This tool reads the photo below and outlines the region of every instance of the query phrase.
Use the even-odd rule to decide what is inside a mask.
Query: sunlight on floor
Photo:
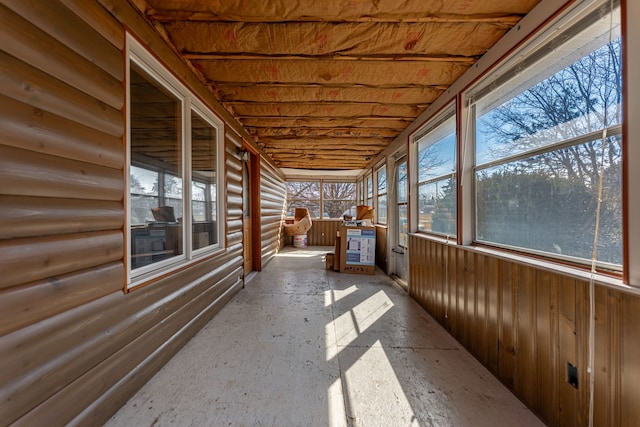
[[[358,291],[358,286],[353,285],[348,288],[343,290],[333,290],[325,292],[325,307],[329,306],[333,303],[337,302],[346,297]]]
[[[328,415],[329,427],[341,427],[346,426],[345,414],[346,412],[341,378],[337,378],[328,388],[327,392],[328,410]]]
[[[336,334],[337,342],[341,345],[348,345],[371,326],[377,322],[383,315],[395,305],[392,302],[384,291],[382,290],[373,295],[350,310],[344,313],[335,319]]]
[[[380,341],[376,341],[374,345],[367,349],[349,366],[345,369],[343,378],[344,384],[345,401],[348,402],[348,414],[351,418],[354,425],[365,426],[371,426],[384,425],[385,420],[396,420],[398,426],[421,426],[410,402]]]
[[[307,250],[301,249],[295,249],[297,250],[286,251],[280,252],[274,256],[277,257],[292,258],[310,258],[318,256],[318,251]]]
[[[391,309],[394,305],[385,292],[381,290],[339,316],[332,322],[325,326],[325,334],[327,357],[327,361],[332,360],[339,352],[337,345],[342,346],[347,346],[355,340],[361,334],[374,324]],[[345,294],[340,298],[345,298]]]

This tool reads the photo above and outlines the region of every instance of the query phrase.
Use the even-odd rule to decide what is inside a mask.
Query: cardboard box
[[[344,273],[361,274],[369,274],[371,275],[375,273],[375,260],[376,232],[375,227],[350,227],[342,226],[340,229],[340,257],[339,262],[340,268],[340,272]]]

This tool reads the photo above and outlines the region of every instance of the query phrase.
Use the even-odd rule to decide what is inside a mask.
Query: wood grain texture
[[[0,336],[54,316],[58,314],[120,290],[124,281],[124,270],[121,262],[116,262],[57,276],[51,277],[22,286],[10,288],[0,292],[0,310],[3,314],[3,319],[0,325]]]
[[[75,121],[39,109],[0,95],[0,144],[29,150],[64,158],[120,169],[124,168],[124,160],[122,154],[123,146],[121,136],[116,136],[83,125]],[[123,125],[120,121],[115,133],[122,136],[123,130]]]
[[[84,233],[6,240],[0,241],[0,289],[60,275],[121,260],[124,252],[122,231],[104,231],[102,232]]]
[[[0,239],[6,239],[43,236],[121,229],[123,225],[124,215],[122,203],[118,201],[106,201],[15,196],[0,196]]]
[[[51,197],[102,200],[121,201],[123,197],[123,174],[121,170],[96,165],[63,158],[54,157],[41,153],[0,145],[0,194],[22,196]]]
[[[0,52],[0,87],[4,96],[34,107],[31,112],[23,113],[23,117],[27,119],[36,114],[42,114],[40,110],[56,115],[116,137],[122,137],[124,130],[123,118],[120,110],[111,107],[87,94],[51,77],[46,73],[30,66],[8,54]]]
[[[104,38],[101,34],[75,14],[71,13],[63,6],[54,0],[44,2],[35,0],[3,0],[4,4],[18,14],[29,21],[48,34],[76,52],[101,69],[106,71],[121,82],[124,78],[124,69],[121,51]]]
[[[221,174],[233,185],[221,187],[219,194],[225,213],[228,205],[231,218],[224,238],[229,242],[211,258],[204,258],[153,283],[125,294],[124,195],[124,88],[121,83],[125,24],[137,33],[144,24],[125,0],[116,7],[133,21],[120,22],[98,2],[65,0],[43,3],[10,1],[0,6],[0,58],[0,87],[4,89],[0,104],[0,258],[0,310],[7,318],[0,321],[0,420],[0,424],[33,425],[45,420],[50,424],[101,424],[240,289],[242,273],[241,191],[238,160],[226,161]],[[188,79],[197,96],[211,102],[211,95],[192,74]],[[168,48],[156,50],[163,62],[180,62]],[[85,40],[74,40],[76,32],[89,29]]]
[[[88,94],[114,108],[121,109],[124,103],[124,95],[122,89],[121,81],[99,68],[65,45],[44,32],[35,25],[26,20],[4,6],[0,5],[0,37],[5,41],[2,46],[2,50],[28,64],[51,75],[57,79]]]
[[[585,426],[588,418],[588,336],[589,302],[588,283],[559,273],[479,252],[470,247],[448,246],[442,242],[416,235],[410,235],[409,244],[409,293],[463,345],[549,426]],[[640,363],[636,332],[640,327],[640,297],[596,285],[595,376],[595,425],[625,426],[633,424],[639,415],[638,406],[627,395],[640,397]],[[567,381],[567,362],[578,368],[578,389],[572,387]],[[448,264],[442,260],[447,248],[450,252]],[[444,275],[447,264],[450,272]]]

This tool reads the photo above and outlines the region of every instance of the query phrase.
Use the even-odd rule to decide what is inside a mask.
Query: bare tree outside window
[[[477,121],[476,174],[476,239],[582,259],[591,259],[600,173],[604,171],[598,261],[617,265],[622,265],[622,213],[621,206],[622,184],[621,173],[622,151],[621,125],[622,121],[621,40],[617,39],[585,55],[566,67],[482,115]],[[608,135],[603,144],[602,129],[607,129]]]

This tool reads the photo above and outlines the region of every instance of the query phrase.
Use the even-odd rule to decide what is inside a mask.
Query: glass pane
[[[595,164],[605,160],[605,168],[598,248],[598,261],[622,265],[622,220],[621,199],[622,191],[621,158],[621,136],[608,138],[605,159],[602,160],[601,141],[594,141],[576,146],[531,157],[520,161],[478,171],[476,175],[477,200],[476,227],[478,240],[587,260],[591,259],[594,236],[599,170]]]
[[[198,249],[217,243],[216,204],[217,168],[217,129],[192,110],[191,115],[192,162],[192,215],[193,220],[192,229],[192,249]]]
[[[408,245],[408,225],[407,204],[403,205],[398,205],[398,245],[406,248]]]
[[[355,216],[355,201],[323,200],[324,214],[324,218],[333,218],[331,219],[343,218],[344,215],[348,215]]]
[[[407,172],[407,165],[405,161],[397,166],[397,185],[398,203],[407,202],[407,194],[408,190],[407,185],[408,181]]]
[[[372,198],[373,193],[373,189],[372,176],[368,176],[366,179],[367,193],[367,198],[370,199]]]
[[[355,183],[351,182],[323,182],[323,218],[341,218],[345,215],[351,215],[351,211],[355,209]]]
[[[193,221],[198,222],[207,221],[207,208],[206,210],[207,202],[206,194],[207,192],[207,185],[204,183],[192,181],[192,215]]]
[[[418,199],[419,222],[418,227],[419,231],[425,231],[452,236],[456,236],[456,182],[455,178],[448,178],[424,184],[418,186],[419,201]]]
[[[133,269],[167,259],[183,253],[182,232],[182,158],[181,118],[182,102],[133,62],[132,62],[130,84],[130,132],[131,176],[130,195],[132,213],[131,218],[131,265]]]
[[[377,174],[378,194],[383,194],[387,192],[387,184],[386,167],[383,166],[383,167],[378,170]]]
[[[158,187],[158,172],[134,166],[130,166],[130,203],[131,225],[140,225],[144,224],[148,221],[153,221],[152,208],[159,206]]]
[[[320,218],[320,201],[304,200],[292,200],[288,201],[286,215],[290,217],[294,217],[296,208],[307,208],[312,218]]]
[[[480,165],[498,159],[588,134],[622,122],[621,38],[592,51],[571,64],[540,81],[538,74],[530,73],[530,82],[524,82],[525,90],[506,99],[495,99],[489,96],[477,101],[478,118],[476,125],[476,164]],[[562,61],[562,56],[567,54],[565,45],[563,49],[558,49],[545,58],[543,62]]]
[[[299,207],[308,209],[313,218],[320,218],[320,192],[321,190],[319,181],[291,181],[287,183],[287,216],[293,217],[295,212],[295,208]]]
[[[418,146],[418,181],[421,182],[437,177],[449,174],[455,173],[456,165],[456,136],[454,132],[434,143],[428,144],[429,139],[424,137],[424,143],[422,140]]]
[[[378,197],[378,206],[377,211],[378,219],[378,223],[383,224],[387,224],[388,219],[387,216],[387,195],[385,194]]]

